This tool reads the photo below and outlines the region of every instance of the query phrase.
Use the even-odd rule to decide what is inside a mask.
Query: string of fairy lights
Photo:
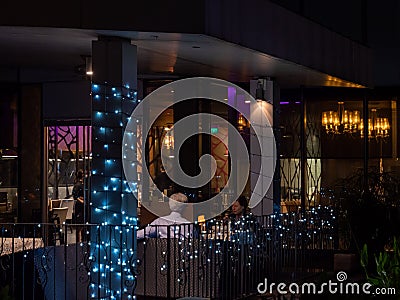
[[[200,269],[202,274],[206,270],[215,270],[218,277],[225,275],[219,273],[222,264],[227,262],[231,272],[252,272],[255,268],[260,267],[254,257],[272,257],[279,259],[275,255],[282,255],[284,250],[317,249],[336,250],[334,240],[336,225],[336,212],[331,206],[317,206],[303,212],[276,213],[258,218],[242,218],[236,221],[229,221],[221,219],[211,219],[205,224],[194,223],[200,228],[199,234],[185,237],[178,233],[176,237],[177,243],[169,246],[176,255],[168,254],[167,242],[160,241],[154,253],[146,251],[146,246],[143,254],[147,257],[137,257],[140,262],[138,267],[143,274],[145,265],[144,260],[161,253],[159,261],[158,272],[164,276],[171,276],[176,283],[175,289],[186,290],[189,284],[197,284],[191,282],[193,265]],[[174,257],[173,261],[167,262],[168,257]],[[191,226],[187,223],[180,226]]]
[[[127,85],[120,87],[111,86],[107,83],[101,84],[93,84],[92,85],[92,150],[94,154],[92,162],[91,201],[91,222],[98,225],[90,231],[90,254],[89,259],[90,265],[88,274],[90,278],[89,295],[91,299],[134,299],[134,288],[136,284],[135,269],[136,265],[135,246],[135,231],[138,221],[136,214],[137,201],[133,194],[137,192],[137,181],[130,186],[124,178],[122,163],[122,141],[124,130],[130,119],[131,113],[138,103],[137,93]],[[135,136],[132,135],[131,147],[136,147]]]
[[[90,251],[88,273],[90,279],[89,296],[93,299],[135,299],[134,292],[136,286],[138,262],[136,255],[135,231],[138,224],[136,213],[137,200],[134,196],[137,192],[139,182],[133,182],[130,186],[123,176],[121,145],[125,127],[130,120],[130,114],[138,103],[137,92],[127,86],[115,87],[106,84],[92,84],[93,111],[92,120],[92,150],[94,154],[92,162],[91,221],[98,226],[86,232],[89,241]],[[248,220],[243,219],[233,226],[239,229],[229,229],[229,233],[217,232],[213,244],[208,243],[209,238],[200,233],[196,248],[193,243],[194,238],[181,237],[180,262],[176,268],[177,275],[176,280],[179,285],[185,284],[185,264],[212,250],[218,256],[223,255],[225,250],[235,253],[239,253],[241,248],[236,245],[245,244],[249,245],[250,253],[255,249],[260,249],[271,239],[282,238],[282,247],[291,247],[298,242],[299,238],[311,240],[331,227],[335,217],[333,209],[320,207],[313,208],[303,215],[293,214],[275,214],[262,221],[259,228],[264,228],[252,233],[252,226],[246,228]],[[137,146],[136,135],[132,133],[128,136],[132,147]],[[166,273],[167,262],[163,261],[159,269],[160,273]],[[246,265],[251,267],[253,261],[249,253],[246,260]],[[216,263],[212,257],[207,257],[205,263]],[[223,241],[229,241],[229,248],[224,248]],[[211,220],[212,226],[217,226],[217,220]],[[221,264],[223,260],[220,256],[217,263]],[[330,230],[328,240],[333,240]],[[254,237],[254,234],[263,236]],[[329,243],[324,242],[327,248]]]

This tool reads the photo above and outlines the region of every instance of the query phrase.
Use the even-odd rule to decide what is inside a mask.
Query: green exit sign
[[[211,134],[217,134],[218,132],[218,128],[216,128],[212,127],[211,130]]]

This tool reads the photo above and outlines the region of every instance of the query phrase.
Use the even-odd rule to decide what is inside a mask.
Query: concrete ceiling
[[[70,79],[80,76],[76,73],[77,66],[84,64],[83,55],[91,55],[91,42],[101,35],[116,36],[127,38],[138,47],[138,72],[139,78],[171,79],[192,76],[210,76],[236,82],[247,82],[251,79],[258,77],[274,77],[282,88],[289,88],[302,86],[330,86],[357,87],[361,86],[276,57],[208,36],[197,34],[180,34],[151,32],[113,31],[29,27],[9,27],[1,26],[0,31],[0,80],[7,80],[7,72],[15,68],[59,72],[63,72]],[[54,76],[55,81],[61,77]]]

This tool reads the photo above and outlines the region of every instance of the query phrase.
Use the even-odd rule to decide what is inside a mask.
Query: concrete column
[[[91,211],[91,222],[100,226],[91,228],[90,239],[91,259],[93,260],[91,272],[91,282],[89,294],[91,298],[102,299],[124,299],[133,293],[132,289],[135,278],[129,267],[136,258],[134,228],[137,223],[136,213],[137,201],[131,192],[125,178],[122,165],[122,140],[125,127],[133,110],[137,103],[137,48],[126,39],[107,37],[93,42],[92,47],[93,78],[92,84],[92,174],[90,203]],[[131,144],[136,148],[136,143]]]
[[[258,101],[261,106],[262,110],[255,110],[250,112],[250,121],[252,126],[260,126],[261,128],[265,128],[266,124],[258,124],[257,120],[262,119],[256,114],[263,113],[266,115],[276,137],[276,130],[274,125],[279,114],[276,113],[276,110],[279,106],[279,89],[277,85],[273,80],[267,79],[250,80],[250,94]],[[268,160],[272,158],[265,156],[262,150],[263,147],[267,147],[269,145],[259,145],[254,130],[251,130],[250,139],[250,157],[251,161],[250,178],[251,193],[260,193],[254,189],[256,182],[260,176],[265,176],[269,171],[268,169],[270,165]],[[280,199],[279,158],[277,161],[272,183],[265,195],[259,195],[263,197],[261,202],[251,210],[255,215],[265,215],[270,214],[279,209]],[[260,167],[263,166],[263,174],[260,173]],[[269,139],[264,139],[267,144]],[[276,148],[279,144],[276,140]]]

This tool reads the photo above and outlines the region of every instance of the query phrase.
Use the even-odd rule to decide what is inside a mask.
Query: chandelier
[[[171,132],[172,126],[169,125],[169,126],[164,127],[164,133],[163,142],[166,149],[173,149],[174,147],[174,136],[172,130]]]
[[[389,135],[390,126],[388,118],[377,117],[377,110],[378,109],[375,108],[371,109],[371,118],[368,118],[368,138],[387,138]],[[362,120],[360,124],[360,129],[361,137],[364,137],[364,125]]]
[[[337,111],[326,111],[322,112],[322,125],[325,129],[328,134],[343,134],[347,133],[351,134],[359,132],[361,121],[360,114],[361,113],[357,110],[352,111],[344,109],[344,102],[340,101],[338,103],[338,107]]]

